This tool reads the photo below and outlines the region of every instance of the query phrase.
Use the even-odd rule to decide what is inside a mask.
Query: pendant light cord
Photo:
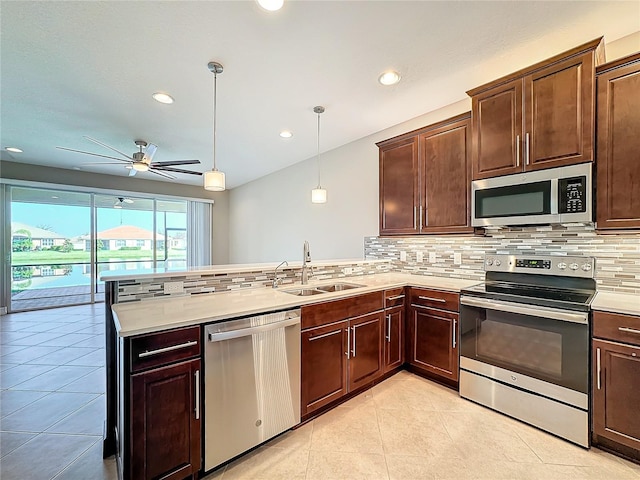
[[[217,170],[216,165],[216,128],[217,124],[216,120],[217,102],[217,74],[214,70],[213,93],[213,171]]]
[[[320,177],[320,112],[318,112],[317,115],[317,157],[318,179],[318,188],[322,187],[321,186]]]

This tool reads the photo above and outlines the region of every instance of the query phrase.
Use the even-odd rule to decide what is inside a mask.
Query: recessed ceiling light
[[[381,84],[386,86],[395,84],[399,82],[401,78],[400,74],[398,72],[391,70],[384,72],[379,76],[378,80]]]
[[[166,104],[171,104],[174,102],[174,98],[168,94],[160,92],[155,92],[152,96],[155,100],[161,103]]]
[[[282,130],[279,135],[283,138],[290,138],[293,136],[292,132],[287,130]]]
[[[53,195],[50,197],[53,199],[57,199],[60,197]]]
[[[76,166],[77,167],[73,167],[73,170],[81,170],[81,168]]]
[[[23,153],[23,150],[20,149],[16,147],[6,147],[5,150],[6,150],[13,153]]]
[[[257,0],[257,3],[264,9],[268,11],[276,11],[282,8],[284,1],[285,0]]]

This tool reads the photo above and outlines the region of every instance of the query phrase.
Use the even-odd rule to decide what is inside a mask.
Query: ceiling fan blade
[[[202,175],[202,173],[200,172],[186,170],[168,167],[157,167],[152,165],[149,169],[155,169],[163,171],[168,171],[187,174]]]
[[[176,179],[176,177],[159,171],[157,171],[153,169],[149,169],[148,171],[155,174],[171,179]]]
[[[130,163],[134,159],[128,160],[124,160],[120,158],[104,155],[91,152],[82,151],[74,149],[64,147],[56,146],[57,149],[60,149],[73,152],[86,154],[96,156],[103,158],[107,158],[119,161],[124,162]]]
[[[132,160],[134,159],[130,156],[120,151],[115,148],[108,145],[93,138],[85,135],[83,137],[93,142],[106,148],[116,152],[128,159]]]
[[[143,158],[143,162],[148,163],[150,163],[157,150],[157,146],[149,143],[145,148],[144,156]]]
[[[117,165],[121,166],[122,165],[114,162],[89,162],[87,163],[82,163],[83,166],[90,165]]]
[[[186,165],[195,164],[200,164],[200,160],[176,160],[172,161],[158,162],[153,163],[150,165],[151,167],[168,166]]]

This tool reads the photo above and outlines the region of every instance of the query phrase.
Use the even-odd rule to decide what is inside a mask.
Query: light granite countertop
[[[270,311],[280,310],[349,297],[384,289],[408,286],[425,287],[449,291],[457,291],[480,282],[476,280],[460,279],[443,277],[390,273],[383,273],[371,275],[351,277],[323,281],[311,282],[304,287],[310,287],[338,282],[359,284],[364,286],[345,291],[325,293],[320,295],[301,297],[285,293],[284,290],[299,288],[299,284],[276,288],[261,288],[243,289],[226,292],[160,299],[151,301],[131,302],[112,305],[116,329],[119,336],[125,337],[169,329],[207,323]]]
[[[640,315],[640,295],[602,291],[599,291],[596,296],[591,305],[592,310],[604,311],[623,314],[636,315]]]

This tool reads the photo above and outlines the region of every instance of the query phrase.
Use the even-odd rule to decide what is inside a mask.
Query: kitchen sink
[[[355,288],[364,287],[364,285],[345,283],[337,283],[333,284],[325,285],[309,288],[305,288],[286,290],[281,290],[285,293],[298,296],[309,296],[332,292],[337,292],[351,289]]]
[[[348,290],[350,289],[364,287],[364,285],[345,283],[337,283],[334,284],[327,285],[315,287],[319,290],[326,292],[334,292]]]
[[[321,294],[326,293],[326,291],[321,290],[314,288],[306,288],[302,289],[282,290],[285,293],[298,296],[309,296]]]

